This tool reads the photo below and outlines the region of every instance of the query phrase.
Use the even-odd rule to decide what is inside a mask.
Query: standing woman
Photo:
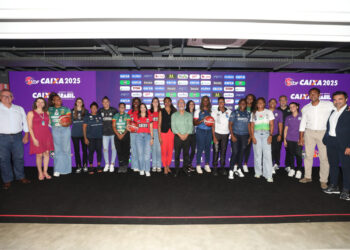
[[[251,140],[248,144],[244,153],[244,160],[243,171],[246,173],[248,173],[248,162],[250,155],[252,146],[252,142]],[[249,114],[251,114],[253,107],[255,107],[256,103],[256,99],[255,95],[251,94],[248,94],[246,97],[247,109],[246,109]]]
[[[299,130],[300,124],[302,117],[301,113],[299,113],[299,104],[294,102],[289,104],[290,112],[291,110],[292,114],[286,117],[285,127],[284,134],[284,146],[288,149],[290,157],[290,166],[291,168],[287,175],[292,178],[295,174],[295,178],[301,179],[302,174],[301,169],[302,171],[302,149],[303,147],[299,145]],[[297,166],[295,169],[295,160],[296,159]]]
[[[273,182],[272,173],[272,161],[271,146],[272,138],[274,123],[274,116],[271,110],[265,109],[266,103],[264,98],[261,97],[257,99],[256,105],[253,110],[251,116],[251,135],[253,143],[254,155],[254,160],[255,178],[260,178],[262,174],[267,180],[269,182]]]
[[[245,99],[241,99],[239,102],[239,109],[232,111],[229,121],[229,127],[231,138],[231,147],[232,151],[230,163],[229,179],[234,179],[234,174],[236,174],[240,177],[244,177],[242,170],[242,165],[244,153],[248,145],[251,140],[249,133],[250,127],[250,114],[246,109],[247,104]]]
[[[98,112],[98,104],[94,101],[90,106],[91,113],[87,114],[84,119],[83,130],[85,144],[88,145],[89,155],[89,165],[90,167],[89,174],[94,174],[93,162],[94,152],[96,152],[97,156],[97,172],[100,173],[102,172],[101,164],[102,154],[102,149],[103,127],[103,120],[101,116]]]
[[[194,125],[197,125],[196,136],[197,147],[196,164],[197,164],[196,168],[198,175],[203,173],[201,166],[201,158],[204,149],[205,155],[205,171],[209,173],[211,172],[210,165],[209,166],[210,158],[210,153],[212,138],[212,128],[205,125],[204,121],[205,117],[210,116],[211,112],[211,105],[210,100],[208,96],[204,96],[201,98],[200,109],[195,112],[194,117]]]
[[[158,133],[158,125],[159,115],[161,108],[160,103],[158,97],[154,97],[152,100],[151,108],[148,112],[148,115],[152,118],[153,124],[153,130],[154,142],[151,149],[152,153],[152,172],[161,172],[161,150]]]
[[[118,112],[116,108],[110,106],[110,102],[109,98],[106,96],[102,99],[102,103],[103,107],[102,108],[98,110],[98,112],[101,116],[103,120],[103,154],[105,163],[104,172],[114,172],[114,169],[116,157],[116,150],[114,142],[114,138],[115,136],[112,125],[112,119],[114,115]],[[112,154],[111,156],[111,160],[109,160],[109,145],[111,145]]]
[[[136,141],[136,137],[137,133],[135,132],[130,132],[130,136],[131,152],[131,169],[132,167],[133,171],[138,172],[139,170],[138,160],[137,155]],[[132,99],[132,109],[128,111],[128,115],[130,116],[131,120],[132,121],[136,121],[138,115],[141,102],[141,99],[137,97],[136,97]]]
[[[87,113],[88,112],[85,108],[83,99],[81,98],[77,98],[75,102],[74,108],[71,110],[72,116],[72,126],[71,135],[74,147],[75,156],[76,168],[76,173],[81,173],[83,167],[84,172],[87,172],[87,146],[84,141],[83,128],[84,117]],[[83,165],[82,165],[80,153],[80,143],[82,148],[83,154]]]
[[[126,107],[125,103],[119,103],[119,113],[115,114],[112,121],[113,128],[115,135],[115,140],[114,140],[117,151],[119,166],[118,173],[127,173],[127,169],[129,164],[130,154],[130,133],[127,129],[127,127],[130,123],[131,118],[130,117],[125,111]]]
[[[193,126],[193,128],[192,132],[189,136],[190,144],[190,149],[189,147],[190,152],[189,165],[189,170],[193,172],[195,170],[192,165],[193,160],[195,155],[196,149],[196,139],[195,126]],[[195,104],[193,100],[189,100],[186,105],[186,111],[189,112],[192,116],[192,118],[194,118],[195,108]]]
[[[38,179],[41,180],[47,179],[51,179],[51,177],[48,173],[49,156],[49,152],[54,150],[54,145],[52,136],[51,132],[49,128],[49,116],[47,104],[44,98],[39,97],[34,102],[32,111],[28,112],[27,119],[29,129],[30,137],[30,154],[36,154],[36,163],[38,171]],[[42,164],[44,168],[42,169]]]
[[[55,93],[51,93],[49,98],[51,105],[48,110],[49,112],[52,129],[52,133],[54,142],[54,176],[58,177],[62,174],[67,174],[71,173],[72,169],[71,156],[71,146],[70,141],[71,135],[71,131],[69,127],[71,124],[71,119],[61,120],[60,116],[64,116],[71,117],[71,111],[69,108],[62,106],[62,101],[60,97]]]
[[[154,141],[153,133],[152,118],[148,114],[147,107],[143,102],[140,106],[140,113],[138,114],[136,122],[137,122],[138,126],[136,141],[137,147],[137,152],[140,170],[140,175],[146,175],[146,177],[150,177],[150,161],[151,147]]]
[[[165,97],[163,101],[164,103],[164,107],[159,114],[158,128],[158,132],[159,140],[161,147],[161,157],[162,163],[164,167],[164,172],[166,175],[171,172],[170,167],[171,161],[172,163],[172,158],[174,146],[174,135],[171,129],[171,115],[177,111],[175,107],[173,106],[172,101],[170,97]]]
[[[275,98],[271,98],[269,101],[269,108],[273,113],[275,118],[274,121],[274,127],[272,141],[271,147],[272,149],[272,154],[273,170],[272,170],[274,175],[275,173],[275,168],[278,169],[280,165],[280,154],[282,141],[283,131],[283,115],[282,111],[276,108],[277,104],[277,100]]]

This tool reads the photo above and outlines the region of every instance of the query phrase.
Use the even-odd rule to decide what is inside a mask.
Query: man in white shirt
[[[219,97],[218,102],[219,106],[213,110],[211,114],[215,121],[215,123],[212,128],[213,142],[213,163],[214,171],[213,173],[216,177],[218,174],[217,170],[219,154],[220,154],[220,158],[221,172],[222,175],[228,175],[225,169],[225,165],[227,146],[228,142],[229,134],[230,133],[228,123],[229,125],[229,118],[231,114],[231,110],[225,107],[225,97]]]
[[[320,181],[322,189],[326,189],[328,180],[329,172],[329,166],[326,148],[322,141],[326,131],[328,118],[334,107],[333,102],[319,101],[320,94],[320,90],[317,88],[313,88],[309,90],[309,97],[311,102],[305,106],[302,110],[302,118],[299,130],[300,134],[299,143],[301,145],[305,145],[305,149],[304,168],[305,169],[304,178],[299,181],[302,183],[307,183],[312,181],[312,170],[315,147],[317,145],[319,155],[320,167]]]
[[[14,179],[13,172],[15,173],[15,178],[24,184],[30,183],[30,181],[25,178],[24,170],[23,147],[28,141],[28,128],[25,111],[22,107],[12,104],[13,98],[12,92],[8,90],[2,90],[0,93],[0,142],[0,166],[2,179],[4,183],[2,188],[6,190],[10,188],[11,183]],[[13,170],[12,172],[11,157],[13,162]],[[26,134],[22,137],[22,130]]]

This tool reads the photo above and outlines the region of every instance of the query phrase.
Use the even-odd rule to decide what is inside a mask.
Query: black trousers
[[[96,152],[97,156],[97,162],[100,163],[102,158],[102,138],[88,138],[89,142],[88,148],[89,152],[89,163],[91,167],[93,163],[94,152]]]
[[[185,141],[181,140],[179,136],[175,134],[174,139],[175,158],[175,167],[178,169],[180,166],[180,157],[181,151],[182,149],[183,157],[183,165],[184,167],[188,167],[189,165],[189,154],[190,140],[189,135]]]
[[[244,163],[247,164],[250,156],[252,145],[252,140],[247,146],[244,153]]]
[[[298,142],[294,141],[287,141],[287,147],[289,152],[290,160],[289,159],[290,164],[289,166],[297,171],[299,170],[300,172],[302,169],[302,149],[303,147],[298,145]],[[297,167],[295,168],[295,163],[294,165],[295,160],[296,158]]]
[[[218,146],[216,147],[214,143],[213,146],[213,166],[216,167],[218,166],[218,161],[219,155],[220,153],[220,165],[221,167],[225,167],[226,154],[229,135],[230,134],[221,134],[215,133],[215,136],[218,141]]]
[[[86,166],[87,164],[88,155],[87,150],[87,146],[84,141],[84,137],[72,137],[73,144],[74,148],[75,157],[76,167],[80,167],[82,166],[81,162],[80,149],[80,145],[81,143],[83,154],[83,166]]]
[[[341,148],[338,143],[336,137],[333,137],[329,136],[327,142],[326,149],[327,147],[327,153],[328,159],[330,166],[330,184],[335,185],[333,186],[338,186],[339,178],[339,169],[340,171],[339,165],[341,165],[342,172],[343,176],[343,191],[348,192],[350,191],[350,156],[344,154],[345,152],[345,148]]]
[[[285,154],[285,167],[291,166],[291,157],[290,152],[288,148],[289,147],[285,148],[286,153]],[[282,134],[282,138],[281,142],[285,141],[284,140],[284,134]],[[284,132],[284,128],[283,126],[283,130]]]
[[[130,157],[130,134],[128,131],[121,140],[116,136],[114,137],[114,141],[117,152],[119,164],[119,167],[124,166],[128,166]]]
[[[189,152],[190,150],[189,166],[191,166],[194,158],[195,157],[196,149],[196,134],[191,134],[187,137],[189,137],[190,143]]]
[[[234,169],[234,165],[237,165],[239,170],[240,168],[241,170],[245,151],[248,146],[248,143],[249,135],[235,135],[235,136],[237,139],[237,141],[233,143],[231,139],[231,148],[232,152],[230,160],[230,170],[232,170]]]
[[[280,155],[282,143],[282,139],[279,143],[277,140],[278,136],[278,134],[272,137],[271,149],[272,155],[272,163],[277,165],[280,166]]]

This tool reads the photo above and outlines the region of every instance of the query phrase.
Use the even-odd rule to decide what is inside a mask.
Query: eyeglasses
[[[8,99],[12,98],[12,96],[2,95],[1,94],[1,98],[10,98]]]

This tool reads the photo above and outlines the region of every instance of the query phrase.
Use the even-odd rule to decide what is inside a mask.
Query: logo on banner
[[[142,93],[140,92],[134,92],[130,94],[132,95],[130,96],[135,97],[142,97]]]
[[[154,83],[154,85],[165,85],[165,81],[163,80],[155,80]]]
[[[166,97],[176,97],[177,95],[177,93],[175,92],[167,92],[166,95]]]
[[[290,99],[295,100],[309,100],[309,95],[307,93],[303,93],[297,94],[299,93],[294,93],[290,95]],[[331,100],[331,94],[329,93],[321,93],[319,99],[322,100]]]
[[[178,97],[184,98],[182,97],[188,97],[188,93],[184,92],[180,92],[178,93]]]
[[[120,85],[130,85],[130,80],[120,80]]]
[[[39,80],[35,80],[30,76],[26,77],[25,78],[25,83],[28,85],[32,85],[40,83],[39,82]]]
[[[176,79],[176,74],[167,74],[166,78],[169,79]]]
[[[130,103],[132,101],[128,98],[122,98],[121,97],[120,102],[126,103]]]
[[[178,74],[177,78],[180,79],[188,79],[188,74]]]
[[[213,87],[212,90],[215,91],[223,91],[223,88],[221,87]]]
[[[121,92],[120,95],[120,97],[130,97],[130,95],[131,97],[130,92]]]
[[[232,91],[230,92],[234,91],[234,87],[224,87],[224,91],[227,92]]]
[[[199,91],[199,87],[190,87],[190,91]]]
[[[120,91],[130,91],[130,86],[120,86]]]
[[[226,85],[233,86],[234,84],[234,82],[232,81],[224,81],[224,85]]]
[[[224,75],[224,79],[234,79],[234,75]]]
[[[144,81],[144,83],[142,84],[147,85],[153,85],[153,81]]]
[[[222,93],[220,92],[215,92],[214,94],[213,92],[213,97],[217,97],[217,98],[222,96]]]
[[[285,85],[289,87],[290,86],[294,86],[298,84],[299,83],[295,81],[291,78],[285,78]]]
[[[234,99],[225,99],[225,103],[230,104],[234,104]]]
[[[153,97],[153,92],[144,92],[143,95],[143,97]]]
[[[222,79],[224,77],[221,75],[215,75],[214,74],[213,79]]]
[[[200,97],[200,93],[196,92],[198,93],[189,93],[189,97],[198,97],[196,98]]]
[[[201,87],[201,91],[211,91],[211,87]]]
[[[141,85],[142,83],[142,81],[140,80],[132,80],[131,83],[133,85]]]
[[[166,83],[168,85],[176,85],[177,81],[176,83],[176,80],[167,80]]]
[[[209,74],[201,74],[201,79],[211,79],[211,75]]]
[[[192,82],[191,80],[189,84],[192,85],[200,85],[200,81],[198,81],[192,80]]]
[[[201,81],[201,85],[211,85],[211,81]]]
[[[143,76],[141,74],[132,74],[132,76],[130,77],[139,79]]]
[[[246,90],[245,87],[236,87],[235,90],[237,92],[244,92]]]
[[[220,81],[215,81],[214,80],[213,85],[222,85],[222,82]]]
[[[156,92],[153,94],[157,97],[162,98],[160,97],[165,97],[165,93],[160,92]]]
[[[201,97],[206,96],[211,97],[211,93],[201,93]]]
[[[153,86],[143,86],[143,90],[146,91],[153,91]]]
[[[179,80],[178,83],[178,85],[188,85],[188,81],[186,80]]]
[[[246,76],[244,75],[236,75],[236,79],[239,80],[237,79],[244,80],[246,79]]]
[[[130,74],[120,74],[120,79],[126,79],[130,78]]]
[[[50,93],[51,92],[33,92],[32,95],[33,98],[35,99],[40,97],[43,98],[47,99],[49,97]]]
[[[235,86],[245,86],[246,84],[246,82],[244,81],[236,81],[235,84]]]
[[[157,79],[165,79],[165,74],[154,74],[154,78]]]
[[[154,90],[155,88],[155,91],[165,91],[165,87],[163,86],[155,86]]]
[[[226,98],[227,97],[234,97],[234,93],[224,93],[224,97]]]
[[[200,75],[198,74],[190,74],[189,78],[190,76],[190,79],[200,79]]]
[[[142,91],[142,86],[132,86],[132,89],[130,90],[135,91]]]

